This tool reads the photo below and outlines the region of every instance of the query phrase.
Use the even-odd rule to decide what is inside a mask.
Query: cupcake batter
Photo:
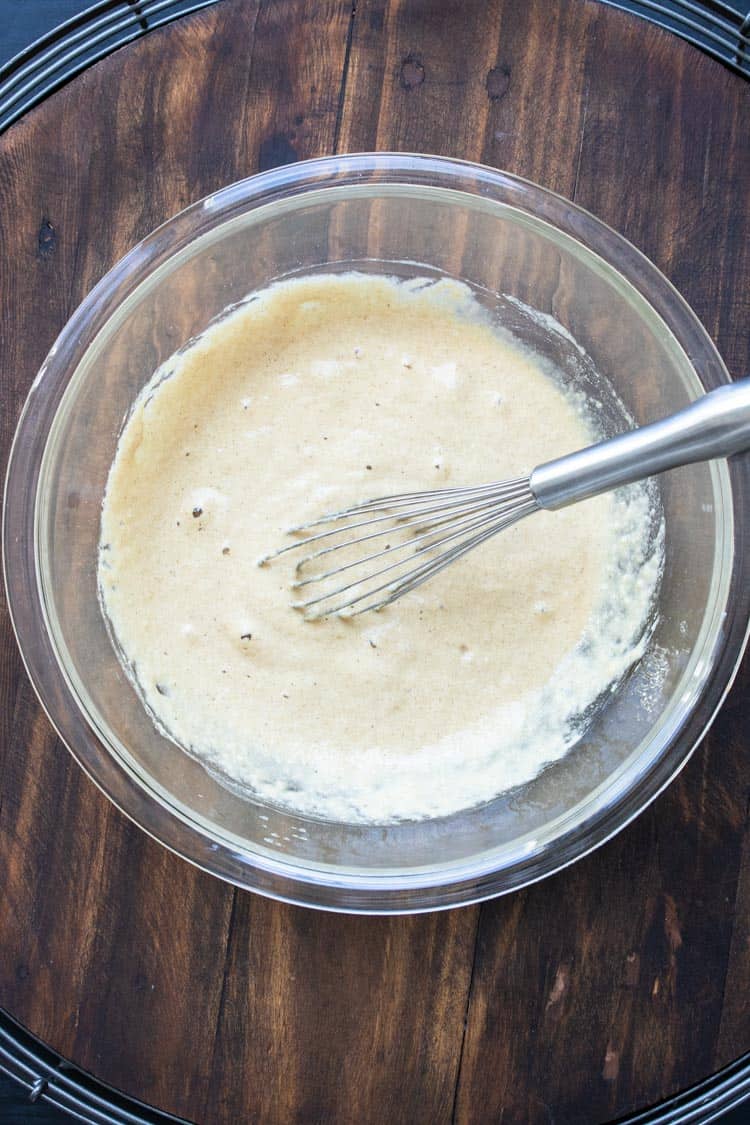
[[[135,404],[121,436],[104,499],[99,567],[101,599],[124,661],[159,729],[217,773],[262,798],[306,813],[338,820],[380,822],[448,814],[527,781],[568,749],[576,737],[575,719],[637,658],[661,564],[658,552],[646,558],[649,500],[642,486],[526,519],[381,613],[310,623],[292,608],[293,556],[259,568],[256,560],[287,542],[286,529],[370,495],[516,478],[539,463],[596,440],[582,406],[513,341],[498,334],[464,285],[413,283],[351,274],[293,280],[273,286],[224,317],[157,371]]]

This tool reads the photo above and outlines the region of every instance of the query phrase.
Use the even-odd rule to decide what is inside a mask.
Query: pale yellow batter
[[[539,513],[485,545],[417,591],[378,614],[308,623],[290,605],[294,558],[285,556],[260,569],[256,560],[285,543],[287,528],[374,494],[515,478],[542,462],[594,439],[579,407],[525,352],[493,331],[466,288],[447,281],[428,286],[357,275],[329,275],[277,284],[227,316],[159,370],[139,398],[123,431],[103,505],[100,568],[102,603],[146,704],[164,731],[212,768],[269,800],[333,819],[379,821],[447,814],[528,780],[570,747],[575,717],[636,659],[660,563],[656,555],[642,565],[648,503],[644,491],[600,498],[557,513]]]

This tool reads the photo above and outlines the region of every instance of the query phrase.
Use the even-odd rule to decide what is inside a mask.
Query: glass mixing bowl
[[[555,361],[565,380],[602,399],[603,426],[610,432],[672,412],[730,377],[701,324],[663,276],[629,243],[587,213],[556,195],[500,171],[446,159],[399,154],[333,157],[284,167],[228,187],[183,211],[134,248],[93,290],[63,330],[32,386],[10,456],[4,513],[3,548],[11,614],[29,675],[55,727],[78,762],[119,808],[163,844],[216,876],[273,897],[321,908],[374,913],[427,910],[475,901],[525,885],[577,859],[623,827],[653,799],[686,761],[727,692],[746,640],[750,592],[746,514],[750,509],[750,463],[747,458],[681,468],[658,481],[666,528],[665,568],[653,634],[646,654],[601,708],[574,750],[525,787],[443,820],[370,827],[311,820],[233,793],[155,729],[117,659],[97,601],[96,550],[105,481],[128,408],[153,370],[227,307],[273,280],[293,275],[352,268],[399,275],[447,275],[467,281],[496,318],[526,343]],[[620,397],[605,393],[602,374]]]

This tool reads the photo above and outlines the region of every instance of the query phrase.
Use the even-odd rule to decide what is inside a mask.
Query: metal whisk
[[[289,532],[303,537],[261,560],[261,564],[290,551],[307,550],[296,566],[295,590],[315,588],[311,595],[291,603],[312,619],[337,614],[354,615],[384,607],[413,590],[483,542],[539,509],[553,510],[682,465],[750,450],[750,378],[732,385],[720,387],[674,415],[539,466],[526,478],[477,486],[414,492],[375,498],[326,515]]]

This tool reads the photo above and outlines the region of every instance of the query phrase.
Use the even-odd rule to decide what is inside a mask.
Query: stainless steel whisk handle
[[[553,510],[682,465],[730,455],[750,449],[750,377],[736,383],[717,388],[682,410],[666,418],[541,465],[530,474],[530,487],[541,507]]]

